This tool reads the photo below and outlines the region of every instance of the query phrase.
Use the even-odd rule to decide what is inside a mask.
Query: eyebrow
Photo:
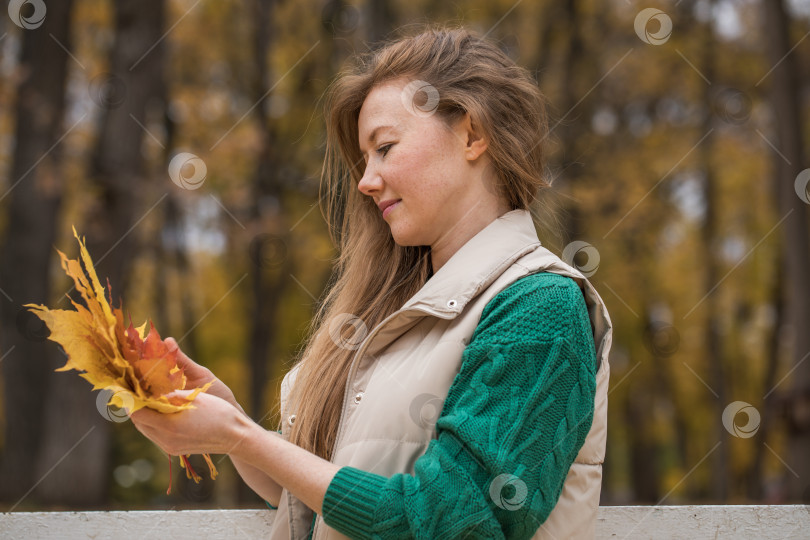
[[[379,131],[386,129],[392,129],[396,130],[396,126],[392,125],[381,125],[374,128],[370,134],[367,140],[369,143],[373,143],[376,138]],[[361,153],[365,156],[366,152]]]

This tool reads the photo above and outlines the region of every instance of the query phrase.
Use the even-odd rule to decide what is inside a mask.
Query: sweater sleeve
[[[521,278],[494,297],[486,306],[471,340],[462,355],[462,365],[450,388],[436,426],[437,437],[415,463],[414,475],[400,473],[387,477],[344,465],[329,484],[323,503],[323,517],[327,525],[352,538],[530,538],[549,515],[560,496],[565,478],[592,425],[595,395],[596,353],[587,310],[581,290],[572,279],[542,272]]]

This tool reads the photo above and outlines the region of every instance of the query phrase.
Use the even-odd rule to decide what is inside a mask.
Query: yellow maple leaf
[[[66,364],[55,371],[76,370],[97,389],[108,389],[112,394],[108,405],[126,409],[131,413],[145,406],[166,414],[192,408],[192,402],[199,392],[207,390],[211,383],[195,389],[187,396],[169,398],[165,396],[173,391],[186,389],[186,378],[177,362],[178,348],[171,350],[151,323],[148,335],[144,338],[146,322],[136,329],[131,323],[125,328],[123,309],[111,307],[112,297],[111,287],[107,279],[110,302],[106,299],[86,246],[73,227],[73,234],[79,242],[81,259],[69,259],[58,249],[62,267],[73,280],[86,306],[69,299],[76,310],[50,309],[43,305],[29,304],[25,305],[47,325],[50,331],[49,339],[61,345],[68,358]],[[187,476],[199,483],[200,477],[189,467],[185,456],[181,456],[181,465],[185,465]],[[218,473],[208,455],[204,455],[213,479]]]

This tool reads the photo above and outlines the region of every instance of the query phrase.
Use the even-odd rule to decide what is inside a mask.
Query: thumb
[[[199,398],[199,392],[190,402],[188,396],[195,390],[175,390],[163,395],[171,404],[178,406],[182,406],[192,402]]]
[[[167,345],[170,352],[177,351],[177,362],[182,366],[188,368],[194,368],[198,366],[195,362],[188,357],[179,347],[176,341],[173,337],[168,337],[164,340]]]
[[[171,398],[185,398],[195,390],[180,390],[178,389],[163,395],[171,400]]]
[[[150,425],[154,422],[157,421],[162,413],[156,411],[144,406],[139,408],[136,410],[125,409],[129,418],[135,422]]]

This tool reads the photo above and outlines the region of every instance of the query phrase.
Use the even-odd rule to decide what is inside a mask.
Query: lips
[[[378,206],[382,212],[383,218],[389,213],[393,210],[393,208],[397,203],[401,201],[401,199],[397,200],[391,199],[392,200],[381,201]]]
[[[390,214],[393,210],[393,209],[397,207],[399,201],[397,201],[397,202],[388,206],[383,210],[382,217],[385,219],[389,213]]]

